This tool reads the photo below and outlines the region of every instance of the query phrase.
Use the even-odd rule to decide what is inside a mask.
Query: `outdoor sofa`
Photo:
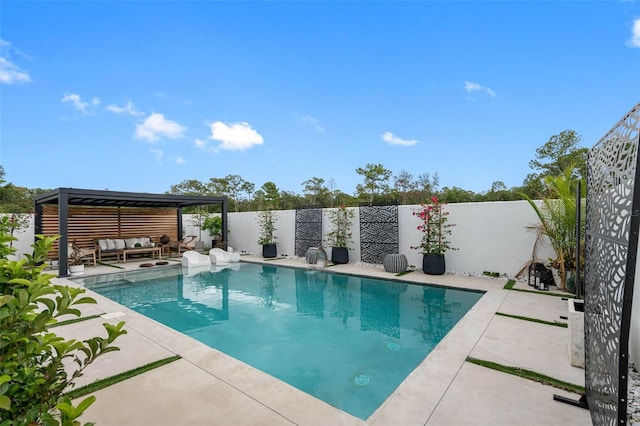
[[[120,238],[112,239],[108,238],[96,239],[94,241],[98,259],[101,263],[103,256],[108,257],[115,256],[118,263],[122,259],[123,263],[126,263],[127,255],[132,254],[149,254],[152,258],[155,254],[160,259],[162,254],[162,247],[153,242],[151,237],[137,237],[135,238]]]

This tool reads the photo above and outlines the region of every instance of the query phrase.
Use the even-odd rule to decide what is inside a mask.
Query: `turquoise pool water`
[[[247,263],[242,263],[231,269],[212,270],[195,274],[184,274],[181,267],[156,268],[152,271],[120,273],[108,276],[82,279],[84,285],[94,291],[284,381],[309,394],[362,419],[368,418],[478,300],[483,293],[344,275],[327,272]]]

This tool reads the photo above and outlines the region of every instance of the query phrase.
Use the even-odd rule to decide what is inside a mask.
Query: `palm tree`
[[[566,290],[567,273],[576,269],[577,222],[576,213],[576,197],[577,179],[573,178],[574,167],[569,167],[559,176],[549,176],[545,178],[545,183],[551,197],[543,199],[543,204],[541,208],[526,195],[521,194],[531,205],[541,222],[527,227],[537,233],[533,251],[535,260],[538,247],[544,236],[548,238],[556,254],[556,259],[552,259],[551,266],[558,269],[561,283],[561,289]],[[583,229],[582,222],[579,229]],[[583,192],[580,197],[585,197]]]

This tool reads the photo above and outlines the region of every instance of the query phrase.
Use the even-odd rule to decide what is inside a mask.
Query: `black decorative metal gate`
[[[625,425],[627,421],[627,399],[628,345],[640,218],[640,188],[635,186],[640,174],[638,163],[640,104],[638,104],[603,137],[589,152],[587,182],[585,268],[585,370],[586,398],[594,425]]]
[[[318,247],[322,245],[322,209],[318,208],[306,208],[304,209],[297,209],[295,219],[295,255],[301,257],[305,257],[309,247]]]
[[[361,257],[362,262],[369,263],[379,264],[383,263],[384,255],[392,253],[398,253],[399,249],[398,226],[398,205],[361,205],[359,209]]]

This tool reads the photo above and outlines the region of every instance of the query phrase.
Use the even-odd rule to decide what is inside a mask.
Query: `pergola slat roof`
[[[35,234],[42,234],[42,215],[43,205],[58,205],[58,211],[60,240],[59,249],[59,276],[67,276],[68,256],[67,244],[68,240],[68,216],[69,206],[120,207],[159,208],[175,208],[179,211],[177,226],[180,234],[182,229],[181,216],[181,209],[187,207],[213,205],[220,205],[222,214],[222,237],[225,242],[227,238],[227,197],[165,194],[139,193],[69,188],[60,188],[40,195],[34,199],[35,215]]]
[[[42,194],[35,198],[36,205],[41,204],[59,204],[61,198],[67,197],[67,205],[100,206],[145,207],[170,208],[170,207],[181,208],[201,205],[226,204],[228,198],[224,197],[201,196],[166,194],[139,193],[81,189],[69,188],[57,188],[59,189]]]

